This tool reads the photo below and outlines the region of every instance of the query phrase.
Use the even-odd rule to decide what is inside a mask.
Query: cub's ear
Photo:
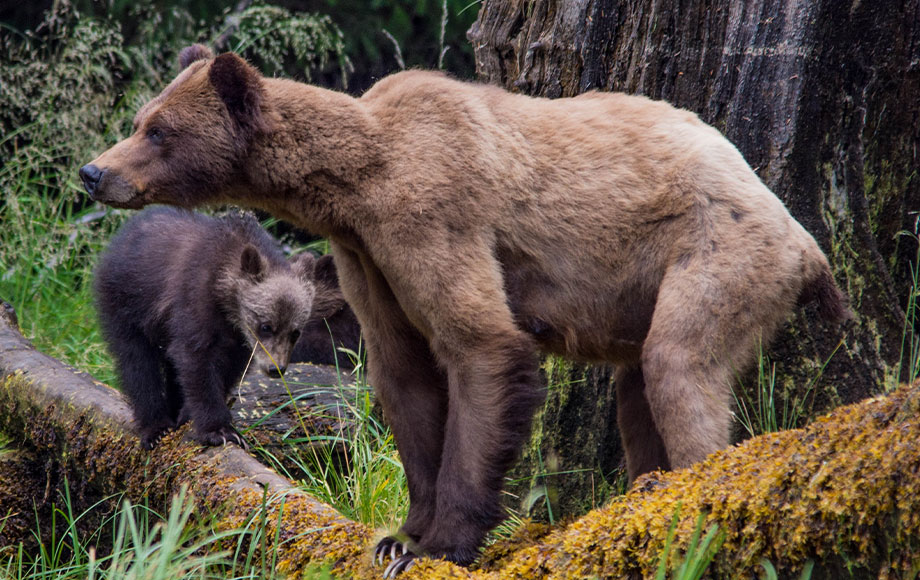
[[[314,268],[314,277],[317,282],[323,282],[332,287],[337,287],[338,283],[337,270],[331,254],[326,254],[317,259]]]
[[[251,281],[256,283],[260,282],[264,279],[267,268],[266,262],[258,251],[254,246],[247,244],[242,252],[240,260],[240,270],[243,276]]]
[[[314,263],[316,262],[316,258],[309,252],[304,252],[294,257],[291,261],[291,266],[295,274],[299,276],[303,281],[312,283],[314,279]]]
[[[217,56],[210,65],[209,79],[244,138],[249,139],[258,134],[268,132],[268,125],[261,108],[263,99],[262,77],[259,72],[234,53],[224,53]]]
[[[214,56],[212,52],[207,46],[200,44],[195,44],[185,48],[180,52],[179,57],[180,70],[187,68],[190,64],[199,60],[203,60],[212,59]]]

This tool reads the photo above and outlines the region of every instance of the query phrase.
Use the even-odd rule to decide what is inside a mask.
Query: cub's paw
[[[383,565],[385,559],[388,557],[392,560],[396,560],[398,557],[403,556],[409,553],[408,547],[402,542],[394,537],[388,536],[379,541],[374,551],[374,562],[378,565]]]
[[[161,425],[145,427],[140,429],[140,436],[142,449],[149,451],[156,447],[162,437],[175,428],[175,424],[161,424]]]
[[[231,425],[223,425],[218,427],[206,430],[196,430],[194,435],[195,439],[205,445],[212,446],[221,446],[229,443],[233,443],[244,449],[249,449],[241,434]]]
[[[410,552],[408,552],[392,560],[383,573],[383,578],[386,580],[390,580],[395,578],[403,572],[408,570],[414,566],[418,557],[418,556]]]

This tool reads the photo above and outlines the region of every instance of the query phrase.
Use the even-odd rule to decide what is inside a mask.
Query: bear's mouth
[[[113,207],[124,209],[140,209],[148,203],[145,199],[144,193],[135,187],[126,180],[110,170],[103,170],[100,177],[93,183],[88,183],[81,173],[84,186],[91,200]]]

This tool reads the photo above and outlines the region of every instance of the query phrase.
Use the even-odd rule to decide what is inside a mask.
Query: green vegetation
[[[236,530],[216,531],[191,519],[195,507],[182,488],[172,500],[166,513],[162,514],[146,503],[137,504],[120,497],[107,498],[83,513],[75,513],[69,490],[67,486],[53,509],[52,529],[41,537],[47,538],[34,553],[29,553],[20,545],[18,549],[5,548],[0,556],[0,578],[11,580],[51,578],[66,580],[121,579],[170,580],[221,578],[250,579],[268,579],[282,576],[274,572],[273,562],[253,556],[255,548],[265,536],[267,522],[256,513],[252,521]],[[104,518],[99,526],[87,532],[81,521],[96,511],[109,511],[111,515]],[[327,580],[332,577],[326,569],[318,569],[304,577],[310,580]]]
[[[268,464],[295,480],[310,495],[331,506],[350,519],[394,531],[405,517],[409,502],[405,473],[399,460],[393,435],[375,410],[370,386],[366,382],[363,364],[359,363],[350,374],[339,370],[338,397],[343,405],[316,409],[317,413],[338,420],[343,428],[332,434],[317,434],[299,417],[300,422],[283,440],[283,459],[258,446],[254,451]],[[357,361],[363,360],[363,354],[347,351],[347,355]],[[287,386],[294,387],[300,383],[292,382]],[[291,404],[298,398],[291,395]],[[291,463],[296,469],[287,469]],[[343,416],[349,420],[341,422]]]
[[[707,530],[705,535],[701,537],[702,529],[706,519],[706,513],[700,514],[687,547],[683,554],[676,553],[673,544],[680,517],[681,505],[678,503],[660,555],[658,567],[655,576],[655,580],[665,580],[669,577],[673,580],[699,580],[706,571],[725,539],[725,533],[719,530],[718,524],[711,524]]]
[[[758,357],[756,363],[755,386],[751,387],[746,386],[739,380],[739,385],[732,390],[736,406],[735,417],[749,437],[800,427],[810,416],[813,392],[826,367],[843,344],[842,339],[835,349],[804,386],[794,393],[786,392],[777,392],[776,371],[776,363],[771,361],[760,345],[758,349]]]

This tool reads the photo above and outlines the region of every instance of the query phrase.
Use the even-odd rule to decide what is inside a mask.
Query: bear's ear
[[[234,53],[225,53],[217,56],[210,65],[209,79],[230,115],[246,139],[267,131],[268,127],[261,108],[263,97],[263,91],[260,73]]]
[[[267,269],[267,265],[259,252],[254,246],[247,244],[242,252],[240,262],[240,270],[244,277],[255,283],[261,282],[264,278],[265,272]]]
[[[312,283],[314,278],[314,264],[316,260],[314,256],[309,252],[303,252],[295,257],[291,262],[292,269],[297,276],[301,278],[304,282],[308,282]]]
[[[314,268],[314,277],[317,282],[323,282],[332,287],[338,287],[338,280],[336,267],[331,254],[326,254],[317,259]]]
[[[180,71],[188,67],[190,64],[199,60],[204,60],[213,58],[214,56],[211,50],[203,44],[195,44],[185,48],[180,52],[179,57]]]

